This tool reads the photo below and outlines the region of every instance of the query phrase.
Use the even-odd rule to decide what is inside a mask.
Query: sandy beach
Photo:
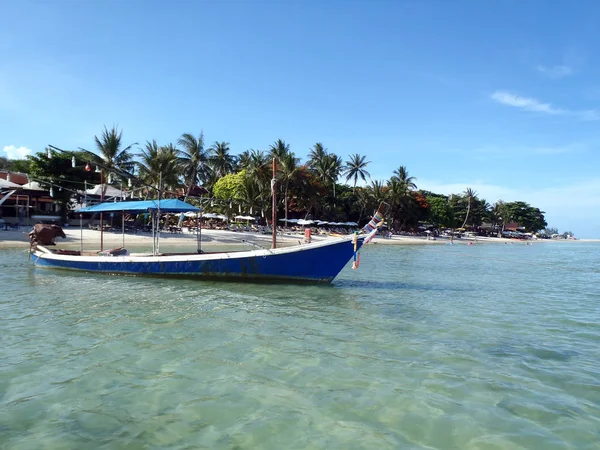
[[[219,247],[235,247],[240,249],[258,246],[268,248],[271,243],[271,235],[252,232],[235,232],[223,230],[215,230],[203,229],[201,234],[202,248]],[[82,239],[86,249],[100,249],[101,232],[89,229],[65,228],[66,239],[57,238],[56,243],[61,247],[79,247]],[[135,248],[152,247],[152,233],[126,233],[124,241],[122,233],[114,232],[105,232],[103,237],[105,249],[122,246]],[[390,238],[376,237],[372,242],[378,245],[447,245],[450,241],[449,237],[438,237],[434,240],[423,236],[407,236],[395,235]],[[0,248],[26,248],[30,245],[27,235],[30,229],[23,229],[19,231],[0,231]],[[184,233],[161,233],[161,246],[185,246],[196,247],[196,234],[187,232],[184,228]],[[468,238],[454,239],[454,245],[470,245],[488,243],[522,243],[524,241],[497,238],[477,237],[476,239]],[[303,234],[278,234],[277,239],[280,246],[298,245],[303,242]],[[313,235],[313,240],[322,240],[332,238],[325,235]],[[546,240],[531,241],[535,243],[556,242]]]

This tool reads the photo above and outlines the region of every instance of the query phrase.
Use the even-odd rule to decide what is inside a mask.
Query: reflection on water
[[[531,247],[490,245],[442,247],[371,246],[362,250],[362,264],[356,272],[347,267],[331,286],[281,285],[96,275],[35,269],[24,251],[0,251],[0,309],[3,344],[0,362],[0,441],[4,448],[301,448],[595,448],[599,439],[600,395],[600,365],[597,354],[600,332],[598,245],[565,246],[549,244]],[[554,265],[568,260],[568,270],[554,269]]]

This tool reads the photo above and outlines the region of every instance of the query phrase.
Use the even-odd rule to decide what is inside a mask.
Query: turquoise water
[[[548,244],[533,245],[417,246],[370,245],[362,251],[362,264],[356,272],[347,267],[331,286],[258,285],[89,275],[33,269],[22,250],[0,250],[0,449],[164,448],[285,449],[365,448],[504,449],[598,449],[600,436],[600,245],[592,243]]]

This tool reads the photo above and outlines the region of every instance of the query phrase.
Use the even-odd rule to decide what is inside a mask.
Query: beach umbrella
[[[300,225],[309,225],[314,223],[312,222],[314,221],[310,220],[301,219],[296,222]]]
[[[351,226],[355,226],[359,225],[355,222],[351,221],[350,222],[346,222],[346,225]]]
[[[234,217],[234,219],[239,220],[246,220],[246,216],[238,215]]]
[[[224,215],[220,214],[216,215],[215,218],[222,220],[228,221],[228,217]]]

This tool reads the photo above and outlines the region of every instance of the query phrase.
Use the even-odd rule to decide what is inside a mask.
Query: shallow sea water
[[[413,246],[370,245],[363,249],[360,269],[354,272],[348,265],[331,286],[276,285],[91,275],[34,268],[23,250],[0,250],[0,449],[162,448],[285,449],[377,448],[494,449],[600,449],[600,244],[590,243],[540,244]]]

